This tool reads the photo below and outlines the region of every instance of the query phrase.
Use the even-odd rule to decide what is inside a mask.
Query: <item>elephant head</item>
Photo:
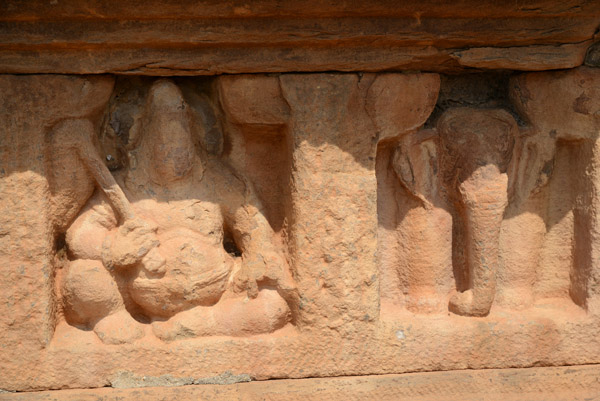
[[[484,316],[488,314],[495,297],[501,223],[508,200],[508,177],[507,170],[511,159],[518,128],[516,121],[508,112],[498,109],[455,108],[446,111],[441,117],[437,125],[440,143],[440,165],[444,183],[455,205],[465,230],[465,241],[466,259],[470,288],[466,291],[454,294],[451,299],[449,309],[456,314],[471,316]]]

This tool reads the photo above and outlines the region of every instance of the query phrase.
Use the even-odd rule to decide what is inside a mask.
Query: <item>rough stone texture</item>
[[[537,166],[531,166],[547,176],[550,171],[549,167],[554,160],[553,170],[560,170],[559,156],[565,152],[570,153],[572,167],[582,169],[580,174],[571,173],[571,179],[575,192],[570,203],[572,226],[573,265],[570,274],[571,283],[568,292],[573,301],[597,315],[600,310],[599,285],[600,281],[598,261],[598,239],[599,223],[597,215],[598,201],[598,138],[600,126],[598,94],[600,76],[597,69],[582,68],[572,71],[553,74],[544,73],[517,76],[512,82],[511,95],[517,108],[527,120],[531,122],[533,139],[538,136]],[[563,216],[550,214],[545,221],[559,220]],[[548,178],[542,176],[542,186]],[[522,172],[523,178],[531,173]],[[557,210],[558,213],[564,214],[565,210]],[[552,194],[546,195],[552,199]]]
[[[599,393],[600,333],[600,141],[600,70],[596,69],[599,2],[537,0],[524,4],[463,0],[444,5],[428,0],[391,6],[389,2],[372,0],[353,6],[317,0],[302,4],[261,0],[248,4],[224,1],[110,4],[104,1],[8,2],[0,4],[0,72],[33,73],[29,75],[0,75],[0,274],[0,398],[39,399],[101,397],[245,399],[318,396],[324,399],[359,398],[422,397],[426,399],[471,398],[542,399],[591,399]],[[3,393],[106,386],[121,389],[48,393]],[[118,75],[79,76],[59,75],[107,72]],[[424,372],[460,369],[500,369],[483,371]],[[270,379],[299,379],[250,383]]]
[[[467,68],[533,70],[571,68],[581,65],[587,48],[591,45],[600,22],[600,5],[595,0],[572,0],[566,1],[540,0],[502,4],[494,0],[477,1],[464,0],[441,4],[433,0],[396,2],[385,0],[340,3],[322,0],[312,0],[298,4],[268,0],[250,2],[204,0],[201,4],[188,0],[166,5],[158,0],[120,4],[105,0],[74,0],[53,2],[6,0],[0,6],[0,73],[111,73],[161,75],[211,75],[223,73],[252,73],[306,71],[370,71],[403,70],[455,71]]]
[[[4,75],[0,77],[1,92],[0,109],[0,233],[0,269],[4,278],[0,285],[2,312],[0,320],[1,346],[0,365],[4,366],[3,372],[7,372],[11,364],[26,366],[52,341],[56,320],[56,300],[54,296],[54,239],[52,224],[56,210],[52,203],[52,196],[48,182],[50,175],[46,157],[48,128],[62,119],[84,117],[97,120],[110,95],[113,79],[106,77],[94,77],[86,78],[59,76],[40,76],[24,77]],[[77,166],[69,166],[74,168],[67,173],[75,180],[79,179]]]
[[[530,71],[538,71],[552,69],[571,68],[582,65],[592,41],[585,41],[581,43],[546,46],[546,45],[500,48],[484,47],[455,51],[451,55],[461,66],[485,69],[508,69]]]
[[[71,400],[84,401],[114,401],[126,399],[163,400],[196,400],[200,399],[249,401],[254,400],[360,400],[369,399],[392,400],[456,401],[502,400],[512,401],[594,401],[600,399],[600,370],[596,364],[586,366],[468,371],[435,372],[414,374],[284,380],[211,386],[159,387],[136,389],[119,389],[69,390],[12,394],[0,394],[0,400],[47,401]]]
[[[464,82],[427,74],[294,74],[174,79],[43,76],[3,76],[2,143],[2,265],[5,269],[0,388],[17,391],[108,386],[175,385],[229,381],[397,373],[417,371],[591,364],[600,362],[596,220],[597,195],[598,69],[581,68],[568,71],[516,74],[503,80],[507,92],[494,102],[466,93],[462,106],[449,85]],[[486,88],[494,79],[475,79],[479,93],[494,97],[500,90]]]

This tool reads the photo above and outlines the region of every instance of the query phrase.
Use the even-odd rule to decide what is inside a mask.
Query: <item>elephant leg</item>
[[[405,245],[408,249],[407,256],[410,268],[406,273],[409,279],[406,297],[406,306],[408,310],[418,313],[429,313],[446,311],[446,298],[450,288],[452,264],[451,244],[452,240],[452,218],[445,210],[437,208],[426,209],[417,207],[412,214],[412,232],[410,243]]]

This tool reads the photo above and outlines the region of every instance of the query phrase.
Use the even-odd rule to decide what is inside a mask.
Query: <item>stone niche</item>
[[[433,73],[325,73],[173,78],[94,76],[2,76],[2,202],[0,246],[3,257],[2,367],[0,389],[21,390],[114,386],[151,377],[195,380],[224,374],[251,379],[377,374],[472,368],[494,368],[596,363],[600,358],[599,220],[599,70],[583,67],[559,72],[441,75]]]
[[[424,1],[432,14],[422,14],[415,3],[384,18],[390,5],[378,4],[342,16],[364,31],[358,40],[335,22],[340,16],[321,1],[312,15],[308,6],[274,18],[277,7],[265,0],[255,9],[205,6],[215,20],[182,22],[180,34],[160,18],[185,18],[178,6],[169,6],[157,16],[144,8],[139,21],[120,23],[103,2],[91,6],[87,31],[76,41],[61,19],[77,5],[40,6],[22,14],[14,1],[1,6],[0,36],[0,389],[9,391],[189,384],[275,379],[394,374],[410,372],[598,364],[600,359],[600,75],[592,42],[600,10],[590,2],[564,12],[539,0],[548,16],[507,7],[504,37],[482,21],[482,11],[460,1],[446,10]],[[339,30],[339,37],[297,38],[308,27]],[[186,36],[192,31],[212,42],[200,49],[187,48]],[[273,44],[260,47],[267,38],[256,20],[272,18]],[[525,37],[515,16],[527,17],[537,38]],[[104,31],[113,47],[97,47],[96,34]],[[466,21],[479,21],[475,32],[461,33]],[[406,26],[409,33],[386,34],[389,27]],[[553,37],[542,36],[558,21]],[[228,19],[245,17],[239,27]],[[336,42],[340,51],[323,51]],[[368,21],[380,17],[381,27]]]

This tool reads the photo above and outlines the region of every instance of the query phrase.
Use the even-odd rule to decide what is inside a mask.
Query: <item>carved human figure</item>
[[[455,294],[451,297],[449,307],[452,312],[462,315],[473,316],[484,316],[488,314],[495,296],[501,223],[508,200],[508,177],[507,172],[518,128],[516,122],[508,112],[498,109],[488,110],[465,108],[456,108],[445,111],[438,122],[437,127],[440,138],[441,167],[445,183],[461,218],[465,233],[465,246],[469,285],[469,290]]]
[[[133,136],[137,137],[129,168],[115,177],[118,184],[101,186],[104,191],[97,191],[66,232],[66,241],[71,261],[62,286],[67,318],[76,324],[90,325],[105,342],[127,342],[140,336],[139,330],[127,328],[140,326],[128,314],[149,320],[156,335],[165,340],[207,335],[247,335],[270,332],[284,326],[292,318],[288,302],[293,298],[294,286],[285,258],[274,244],[274,234],[250,185],[216,157],[208,156],[193,141],[190,111],[178,87],[170,80],[158,80],[150,89],[146,105]],[[223,245],[229,235],[239,249],[241,259],[228,254]],[[115,203],[110,191],[122,194]],[[84,279],[94,274],[94,281]],[[90,166],[99,170],[104,166]]]
[[[409,310],[423,313],[444,311],[447,307],[447,295],[450,290],[452,267],[452,216],[447,210],[446,200],[439,175],[436,132],[432,130],[422,130],[412,134],[403,136],[399,141],[392,157],[392,168],[406,192],[416,200],[418,204],[406,211],[398,228],[400,239],[400,253],[397,273],[404,288],[406,305]]]

